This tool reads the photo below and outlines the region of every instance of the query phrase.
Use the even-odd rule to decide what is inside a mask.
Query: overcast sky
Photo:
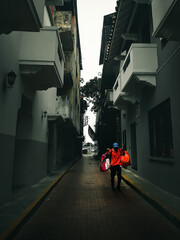
[[[115,12],[116,0],[77,0],[78,10],[78,16],[79,26],[80,38],[82,58],[83,71],[81,73],[81,77],[86,81],[91,79],[98,75],[98,72],[101,72],[102,67],[99,66],[99,61],[101,41],[103,22],[103,16]]]
[[[79,29],[81,49],[83,70],[81,72],[81,76],[86,82],[98,75],[99,72],[102,73],[102,66],[103,65],[99,66],[99,61],[101,41],[102,33],[103,21],[104,15],[106,15],[115,12],[116,0],[77,0],[78,12],[78,17]],[[95,116],[89,111],[85,112],[89,117],[89,124],[94,130],[95,120]],[[92,142],[90,138],[87,133],[87,126],[84,129],[84,134],[86,138],[86,142]]]

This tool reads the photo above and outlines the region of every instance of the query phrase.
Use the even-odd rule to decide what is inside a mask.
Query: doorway
[[[32,126],[33,122],[32,117],[32,104],[30,100],[28,99],[23,95],[22,96],[21,103],[21,107],[18,112],[17,121],[16,131],[15,148],[14,156],[13,169],[12,188],[13,192],[19,189],[20,188],[28,185],[29,171],[29,143],[28,139],[30,138],[32,130]]]

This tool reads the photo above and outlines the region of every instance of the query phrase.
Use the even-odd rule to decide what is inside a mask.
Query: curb
[[[155,197],[133,181],[124,174],[122,174],[122,178],[125,183],[127,184],[134,190],[138,193],[146,200],[152,205],[159,211],[170,221],[179,229],[180,229],[180,216],[166,205],[157,198]]]
[[[0,240],[9,240],[13,239],[20,230],[29,219],[39,207],[52,190],[57,184],[64,176],[76,162],[77,162],[82,158],[78,158],[80,159],[74,161],[65,171],[63,174],[58,176],[43,192],[33,201],[31,205],[27,207],[17,219],[6,229],[0,234]]]

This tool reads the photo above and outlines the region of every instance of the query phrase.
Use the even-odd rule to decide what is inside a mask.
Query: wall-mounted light
[[[14,71],[10,71],[6,76],[4,82],[4,88],[12,88],[13,87],[17,76]]]
[[[42,118],[46,118],[47,116],[47,111],[43,111],[42,114]]]
[[[12,88],[15,82],[15,80],[17,76],[14,71],[12,71],[7,74],[8,78],[7,82],[8,80],[8,83],[9,87]]]
[[[126,119],[127,117],[127,115],[124,111],[123,115],[123,119]]]

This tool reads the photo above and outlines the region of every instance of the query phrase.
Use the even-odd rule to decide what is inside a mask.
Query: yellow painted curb
[[[57,179],[52,182],[40,195],[35,199],[29,207],[27,207],[21,215],[6,229],[4,230],[0,236],[0,240],[5,240],[18,226],[32,210],[43,198],[53,187],[62,177],[64,175],[60,175]]]
[[[129,178],[124,174],[122,174],[122,178],[126,181],[130,183],[132,185],[139,191],[153,201],[161,207],[167,212],[171,215],[175,217],[179,222],[180,220],[180,213],[178,213],[173,209],[169,206],[167,205],[163,202],[148,192],[137,184],[132,180]]]

